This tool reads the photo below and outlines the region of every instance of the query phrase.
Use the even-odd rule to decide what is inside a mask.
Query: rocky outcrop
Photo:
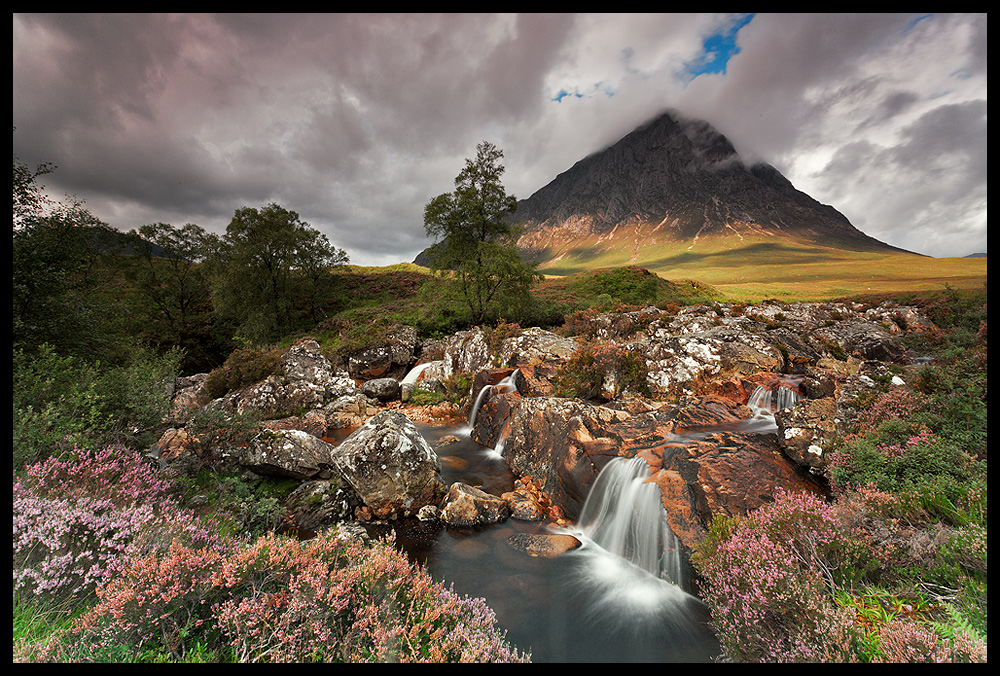
[[[577,518],[598,474],[613,458],[638,456],[646,460],[676,536],[690,549],[716,514],[742,514],[769,501],[779,488],[823,492],[830,447],[856,416],[855,404],[887,386],[905,386],[899,375],[909,360],[897,340],[908,332],[937,330],[916,309],[891,305],[768,302],[753,306],[720,303],[688,307],[672,315],[656,308],[590,317],[588,340],[613,341],[641,359],[651,397],[612,387],[597,401],[556,397],[554,384],[585,341],[531,328],[498,340],[494,331],[478,329],[457,333],[436,344],[426,369],[405,379],[407,387],[428,386],[460,373],[472,382],[463,413],[476,409],[471,439],[501,453],[514,479],[514,488],[496,496],[466,483],[443,484],[439,459],[412,421],[453,420],[460,407],[449,402],[441,415],[400,403],[401,377],[385,375],[416,359],[415,339],[406,331],[398,341],[355,359],[359,380],[331,365],[314,341],[305,338],[286,352],[272,375],[208,405],[230,412],[256,411],[267,418],[247,444],[204,452],[207,442],[182,425],[186,415],[202,401],[204,377],[175,383],[175,423],[152,450],[162,462],[182,465],[191,454],[262,475],[293,478],[302,482],[286,501],[299,529],[313,530],[342,519],[381,520],[417,516],[457,527],[479,526],[509,518],[567,524]],[[793,391],[800,402],[764,418],[747,404],[757,389]],[[566,539],[557,543],[526,540],[512,545],[534,555],[574,545]],[[334,429],[355,429],[337,445],[325,441]]]

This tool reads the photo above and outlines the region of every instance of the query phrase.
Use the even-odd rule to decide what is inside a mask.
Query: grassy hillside
[[[777,240],[772,236],[760,235],[753,237],[706,237],[681,242],[647,237],[643,244],[616,237],[615,243],[595,237],[578,240],[548,252],[548,259],[540,264],[540,270],[550,276],[568,275],[598,268],[641,266],[668,280],[691,279],[712,286],[727,299],[737,301],[755,301],[767,298],[812,301],[858,294],[941,290],[947,285],[956,288],[977,288],[986,283],[986,258],[935,258],[893,251],[857,251],[824,246],[802,239],[788,237]]]

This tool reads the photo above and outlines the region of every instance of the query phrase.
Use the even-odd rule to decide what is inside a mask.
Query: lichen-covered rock
[[[338,472],[351,486],[373,518],[383,520],[416,515],[421,507],[439,502],[446,489],[442,479],[438,456],[420,434],[412,421],[402,413],[390,410],[381,412],[371,418],[334,449],[332,460]]]
[[[774,417],[778,428],[777,437],[778,443],[785,455],[801,466],[813,469],[822,469],[828,466],[830,459],[827,450],[837,435],[836,422],[836,403],[833,396],[821,399],[807,399],[790,408],[776,411]]]
[[[358,380],[365,381],[384,377],[402,379],[416,361],[420,345],[415,327],[406,325],[396,325],[386,332],[386,336],[381,343],[356,352],[348,357],[348,374]]]
[[[263,430],[252,438],[246,446],[235,450],[233,454],[239,465],[262,475],[280,476],[298,479],[329,478],[333,475],[333,446],[310,434],[299,430]]]

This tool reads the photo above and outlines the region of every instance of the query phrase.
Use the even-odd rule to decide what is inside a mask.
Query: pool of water
[[[397,541],[413,560],[424,563],[433,577],[453,587],[460,594],[485,598],[511,642],[523,651],[531,651],[534,662],[708,662],[720,652],[705,605],[695,597],[600,548],[581,533],[569,528],[583,543],[582,547],[554,558],[533,557],[511,547],[507,541],[514,533],[552,533],[542,524],[509,519],[499,524],[478,528],[455,528],[409,518],[389,525],[370,527],[373,535],[383,534],[390,527],[395,530]],[[513,488],[513,479],[504,461],[496,453],[473,442],[463,430],[422,426],[421,433],[438,450],[445,482],[461,481],[498,495]],[[439,444],[454,437],[451,443]]]

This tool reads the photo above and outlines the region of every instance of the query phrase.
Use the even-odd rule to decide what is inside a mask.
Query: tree
[[[106,255],[116,244],[118,233],[87,211],[78,199],[64,203],[48,199],[38,181],[39,177],[52,171],[53,165],[44,164],[32,171],[14,156],[13,160],[12,239],[12,319],[14,347],[32,352],[43,343],[49,343],[61,352],[87,359],[113,360],[121,355],[113,336],[116,310],[100,297],[100,291],[116,272],[116,261]]]
[[[439,240],[428,251],[434,270],[452,270],[468,305],[472,324],[481,324],[494,306],[501,299],[519,303],[527,297],[532,283],[538,278],[537,273],[521,259],[516,246],[516,233],[509,219],[517,207],[515,196],[507,194],[500,178],[505,170],[501,162],[503,152],[488,141],[478,144],[476,160],[467,159],[465,167],[455,179],[455,191],[434,197],[425,207],[424,222],[426,234]]]
[[[237,210],[218,246],[212,261],[216,279],[214,293],[217,309],[235,324],[238,337],[246,342],[260,345],[273,341],[294,327],[296,318],[294,302],[296,286],[303,284],[311,291],[319,288],[328,266],[347,263],[347,254],[328,243],[327,238],[302,221],[297,213],[272,203],[260,209],[245,207]],[[310,296],[310,303],[315,311],[315,298]]]

